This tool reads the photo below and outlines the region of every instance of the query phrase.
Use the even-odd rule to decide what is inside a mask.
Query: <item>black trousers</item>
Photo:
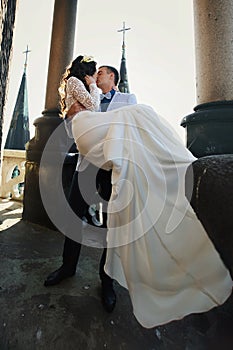
[[[97,168],[90,163],[85,170],[81,172],[75,171],[73,177],[68,200],[72,209],[80,219],[87,214],[89,205],[93,203],[93,199],[96,192],[106,201],[109,200],[111,193],[111,171],[107,171]],[[66,236],[65,239],[63,251],[63,265],[70,271],[75,271],[79,258],[82,245]],[[103,283],[112,283],[112,279],[105,273],[104,268],[107,250],[105,247],[100,260],[99,269],[99,276]],[[77,232],[81,232],[82,228],[82,220],[78,220],[79,227],[77,227]],[[106,228],[106,221],[107,215],[105,211],[103,215],[104,219],[104,225]]]

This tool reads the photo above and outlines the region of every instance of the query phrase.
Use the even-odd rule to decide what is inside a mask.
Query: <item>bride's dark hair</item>
[[[86,88],[89,93],[89,87],[86,83],[85,78],[86,75],[93,76],[96,71],[96,67],[97,63],[95,62],[91,56],[86,56],[80,55],[67,67],[65,72],[62,77],[59,88],[60,100],[61,111],[63,112],[64,111],[66,107],[65,103],[66,91],[66,83],[69,78],[73,76],[77,78],[82,81]]]

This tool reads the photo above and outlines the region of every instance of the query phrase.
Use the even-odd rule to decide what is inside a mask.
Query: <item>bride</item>
[[[204,312],[224,303],[232,291],[232,280],[219,255],[185,196],[185,174],[188,166],[196,159],[183,144],[170,125],[149,106],[140,104],[123,107],[105,113],[86,110],[77,113],[72,120],[72,133],[79,151],[90,163],[107,170],[112,170],[112,192],[108,207],[107,258],[105,266],[106,273],[128,289],[132,303],[134,315],[143,327],[149,328],[182,318],[191,313]]]

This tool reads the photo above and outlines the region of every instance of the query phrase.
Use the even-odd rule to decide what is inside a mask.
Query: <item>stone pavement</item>
[[[100,286],[98,274],[98,264],[102,250],[83,246],[76,275],[53,287],[44,287],[43,282],[48,273],[60,266],[61,262],[61,254],[64,238],[61,233],[33,224],[21,220],[22,206],[21,202],[14,202],[0,199],[0,252],[1,256],[0,267],[0,350],[9,350],[49,350],[72,349],[93,350],[107,349],[114,350],[227,350],[233,349],[233,302],[232,297],[223,305],[204,314],[190,315],[179,321],[172,322],[164,326],[148,329],[141,327],[133,316],[131,303],[127,291],[115,282],[115,288],[117,295],[117,304],[114,312],[110,314],[106,313],[102,307],[100,299]]]

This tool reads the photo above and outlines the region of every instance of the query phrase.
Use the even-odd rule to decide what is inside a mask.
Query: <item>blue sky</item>
[[[117,3],[106,0],[79,0],[78,4],[74,58],[81,53],[94,56],[99,65],[104,64],[110,64],[119,69],[121,57],[122,34],[117,31],[125,21],[127,27],[132,27],[126,34],[126,54],[129,83],[131,92],[135,93],[139,103],[149,104],[172,125],[185,142],[185,130],[180,126],[180,122],[184,116],[192,112],[196,104],[195,77],[194,38],[192,1],[182,0],[145,0],[139,3],[132,0],[118,0]],[[4,137],[6,137],[23,71],[25,57],[24,52],[28,44],[31,51],[28,60],[27,74],[31,136],[34,134],[33,120],[40,116],[44,108],[46,83],[49,56],[54,0],[40,0],[39,7],[35,8],[35,2],[30,0],[19,0],[18,5],[14,41],[9,81],[8,99],[5,112]]]

